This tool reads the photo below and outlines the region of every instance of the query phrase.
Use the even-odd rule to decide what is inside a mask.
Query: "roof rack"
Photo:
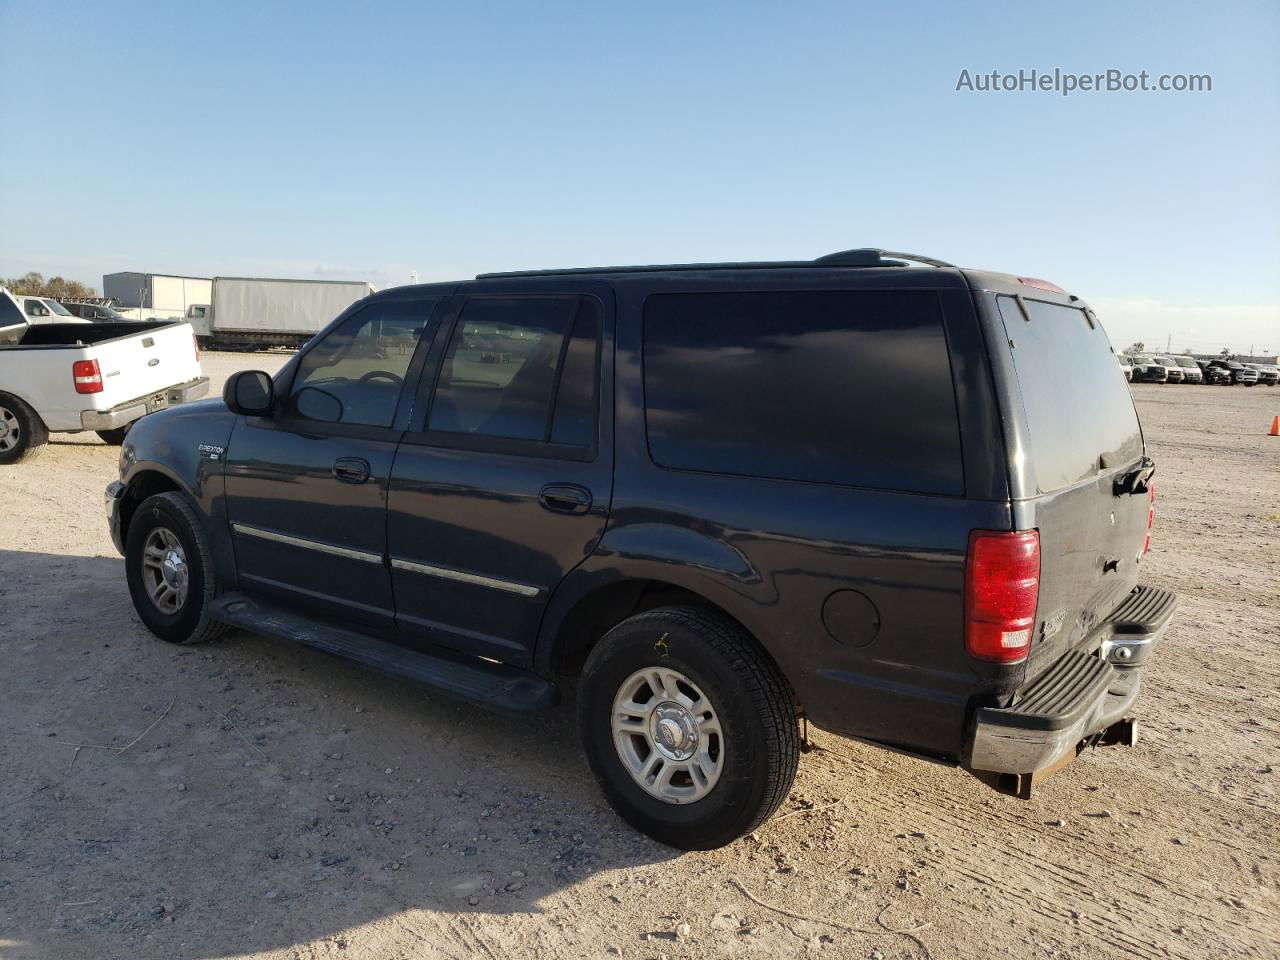
[[[908,261],[940,268],[950,268],[955,266],[945,261],[919,255],[887,251],[876,248],[858,248],[825,255],[814,260],[798,261],[762,261],[690,263],[525,270],[481,273],[476,275],[477,280],[485,279],[567,275],[631,273],[736,269],[789,269],[844,266],[851,267],[906,267]]]

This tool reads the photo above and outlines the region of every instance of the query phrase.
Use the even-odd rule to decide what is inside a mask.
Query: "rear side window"
[[[1024,318],[1013,296],[997,297],[1004,328],[1013,344],[1012,352],[1030,436],[1031,454],[1039,493],[1049,493],[1096,475],[1101,470],[1127,465],[1142,455],[1142,439],[1129,387],[1113,362],[1109,340],[1101,325],[1090,321],[1082,309],[1023,298],[1028,315]],[[1136,357],[1136,363],[1159,362],[1160,358]]]
[[[655,295],[646,300],[644,326],[644,385],[649,448],[654,461],[667,467],[727,474],[951,495],[964,493],[960,438],[949,355],[936,294],[926,291],[789,291]]]
[[[600,310],[595,300],[570,296],[547,297],[478,297],[466,303],[448,346],[431,407],[428,429],[445,433],[590,447],[594,443]]]

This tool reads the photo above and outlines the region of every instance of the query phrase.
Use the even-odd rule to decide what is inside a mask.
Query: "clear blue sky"
[[[0,113],[6,126],[0,171],[0,276],[38,270],[101,285],[101,273],[119,270],[366,278],[378,285],[469,276],[482,269],[674,260],[804,258],[856,245],[907,249],[969,265],[1046,276],[1097,304],[1115,340],[1166,336],[1203,348],[1258,342],[1280,351],[1280,2],[1215,3],[607,4],[56,3],[0,0]],[[960,72],[1040,70],[1210,73],[1211,93],[956,93]]]

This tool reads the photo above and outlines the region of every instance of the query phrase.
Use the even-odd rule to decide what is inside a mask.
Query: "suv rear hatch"
[[[1030,683],[1070,650],[1080,649],[1089,635],[1135,587],[1144,553],[1153,495],[1147,484],[1153,467],[1148,459],[1132,396],[1100,321],[1077,299],[1035,289],[1033,296],[986,291],[981,298],[997,346],[1006,342],[1012,362],[994,362],[1003,389],[1011,467],[1011,491],[1015,529],[1039,531],[1041,566],[1037,612],[1024,683]]]

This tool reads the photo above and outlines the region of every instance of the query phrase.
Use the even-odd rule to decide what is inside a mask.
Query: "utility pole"
[[[1167,334],[1166,353],[1167,354],[1171,351],[1171,333]]]

